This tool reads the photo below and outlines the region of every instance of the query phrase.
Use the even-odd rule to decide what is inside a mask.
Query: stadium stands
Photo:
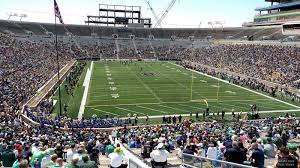
[[[204,39],[208,36],[211,36],[215,39],[226,39],[229,35],[237,39],[241,39],[245,36],[253,35],[257,32],[261,32],[254,38],[258,40],[263,36],[268,36],[276,32],[281,30],[281,26],[269,27],[261,27],[229,28],[213,28],[215,29],[207,28],[197,29],[187,28],[183,29],[169,28],[162,29],[156,28],[157,29],[139,28],[118,28],[100,27],[80,25],[57,25],[57,35],[66,35],[67,31],[77,36],[91,36],[92,33],[96,33],[100,37],[112,37],[112,34],[118,34],[120,38],[129,38],[130,35],[134,34],[138,38],[148,38],[149,35],[152,35],[156,38],[171,39],[169,38],[173,35],[180,39],[185,39],[190,36],[195,36],[196,39]],[[18,22],[12,21],[0,20],[1,25],[0,29],[3,33],[3,31],[8,30],[18,35],[23,35],[25,30],[32,30],[33,34],[40,35],[44,34],[46,29],[49,32],[54,32],[54,24],[41,23],[25,22]],[[271,36],[269,40],[280,40],[272,36]]]
[[[216,76],[218,74],[207,67],[220,68],[233,73],[245,75],[247,79],[242,79],[238,76],[226,73],[221,74],[222,78],[234,83],[263,91],[269,92],[269,88],[281,90],[288,86],[295,89],[299,88],[299,51],[299,47],[279,45],[279,41],[284,37],[280,32],[282,30],[278,27],[206,29],[155,29],[98,27],[78,25],[58,25],[57,30],[59,37],[58,49],[60,68],[76,60],[93,59],[149,59],[174,60],[186,67],[193,68],[191,62],[195,62],[206,67],[199,66],[197,70]],[[103,156],[114,151],[107,148],[110,143],[108,135],[111,133],[104,131],[86,131],[90,128],[108,128],[125,125],[125,120],[115,118],[111,119],[102,119],[95,117],[88,119],[78,120],[65,117],[51,116],[53,102],[43,99],[36,108],[30,108],[25,105],[24,113],[29,118],[40,125],[34,129],[33,126],[24,124],[17,116],[23,105],[48,81],[53,77],[57,70],[54,49],[54,38],[47,36],[47,32],[54,32],[54,25],[43,23],[15,22],[0,20],[0,78],[0,122],[1,126],[0,135],[1,152],[8,153],[16,152],[16,156],[23,156],[30,161],[31,165],[41,164],[42,159],[46,157],[48,152],[55,153],[70,164],[75,163],[84,164],[82,160],[83,153],[89,154],[92,161],[99,162],[98,156],[107,164],[107,158]],[[222,150],[224,146],[227,150],[232,148],[233,141],[243,145],[233,147],[242,154],[252,156],[252,153],[261,150],[265,150],[260,143],[260,138],[265,144],[269,138],[279,147],[287,145],[288,141],[299,138],[299,119],[279,120],[275,119],[260,122],[232,124],[226,125],[219,123],[190,124],[188,120],[167,125],[121,128],[112,133],[113,138],[118,138],[126,146],[145,159],[150,164],[150,153],[160,143],[164,143],[165,149],[171,152],[172,159],[167,162],[173,166],[177,167],[182,163],[179,162],[180,153],[191,153],[200,156],[207,157],[209,149],[218,151],[220,155],[225,157],[227,161],[231,161]],[[231,40],[240,40],[246,37],[253,36],[255,40],[262,40],[264,36],[271,40],[275,40],[276,45],[262,45],[254,44],[230,45],[218,44],[213,40],[223,40],[230,37]],[[279,89],[259,83],[260,80],[272,82],[285,87]],[[79,158],[68,160],[68,153],[79,155]],[[9,167],[13,165],[2,158],[3,166]],[[294,101],[299,101],[299,95],[291,92]],[[259,149],[252,149],[251,144],[260,144]],[[271,159],[271,165],[275,158],[264,159],[267,166]],[[29,157],[34,158],[37,153],[43,154],[36,157],[40,160],[29,159]],[[96,33],[97,37],[91,37],[91,33]],[[117,34],[119,38],[113,38],[112,34]],[[194,41],[187,38],[194,35]],[[155,39],[149,39],[149,35],[153,35]],[[212,40],[207,40],[207,36],[211,36]],[[129,35],[133,35],[136,37],[131,39]],[[248,151],[240,152],[248,147]],[[19,150],[21,145],[25,150]],[[175,151],[180,149],[177,156]],[[7,34],[8,31],[16,35]],[[171,40],[172,36],[177,38]],[[255,82],[252,78],[258,79]],[[288,90],[283,90],[286,94]],[[294,150],[293,145],[290,150]]]

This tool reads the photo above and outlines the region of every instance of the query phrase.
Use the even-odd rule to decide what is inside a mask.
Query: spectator
[[[56,161],[58,158],[57,154],[53,154],[51,157],[51,160],[45,163],[46,165],[46,167],[50,167],[55,166],[56,162]]]
[[[193,163],[193,157],[191,156],[194,156],[194,151],[192,151],[192,146],[189,144],[187,144],[186,148],[182,151],[182,155],[184,156],[182,156],[184,163],[185,163],[189,164],[190,162],[190,164]]]
[[[218,150],[216,146],[217,146],[217,143],[215,142],[211,142],[209,145],[207,152],[207,158],[216,160],[217,158]],[[215,166],[219,164],[215,161],[212,161],[212,164]]]
[[[90,155],[90,160],[94,162],[98,165],[100,165],[100,160],[99,159],[100,155],[99,150],[95,147],[93,147],[91,152]]]
[[[253,151],[250,157],[251,165],[255,167],[262,168],[264,168],[264,154],[262,150],[258,148],[258,144],[257,143],[253,143],[252,146]]]
[[[268,144],[264,145],[264,154],[269,158],[275,158],[277,150],[277,147],[273,142],[272,138],[268,137],[267,139],[267,143]]]
[[[23,160],[22,156],[18,156],[16,161],[13,163],[12,168],[19,168],[19,167],[21,160]]]
[[[64,167],[64,163],[62,158],[58,158],[56,161],[55,165],[51,167],[54,168],[63,168]]]
[[[263,151],[264,151],[264,146],[262,145],[262,141],[259,137],[256,141],[257,144],[259,149]]]
[[[81,168],[97,168],[98,167],[95,161],[93,161],[89,160],[89,159],[88,155],[84,155],[83,157],[82,155],[83,165],[82,163]]]
[[[238,163],[243,164],[245,160],[246,162],[247,160],[247,150],[244,146],[242,142],[238,142],[239,149],[240,155],[240,162]]]
[[[29,165],[27,160],[24,159],[20,161],[19,168],[29,168]]]
[[[115,146],[114,145],[110,143],[110,144],[106,146],[106,154],[107,156],[112,153],[114,152],[115,148]]]
[[[2,154],[2,163],[4,167],[12,167],[12,166],[14,163],[16,159],[15,155],[12,150],[12,146],[10,145],[8,145],[6,149]]]
[[[64,167],[69,168],[79,168],[79,166],[77,165],[79,158],[75,156],[75,158],[74,156],[70,163],[69,163]]]
[[[73,157],[76,152],[75,148],[75,144],[73,142],[73,145],[72,143],[70,147],[67,151],[67,162],[71,162],[71,161]]]
[[[122,157],[124,156],[120,154],[121,149],[119,146],[117,149],[116,147],[116,152],[111,153],[107,156],[110,158],[110,164],[111,168],[120,168],[127,167],[126,165],[126,161],[124,157]]]
[[[240,163],[241,159],[239,150],[238,145],[239,144],[235,141],[232,142],[232,146],[231,148],[227,148],[227,146],[224,154],[224,157],[225,161],[236,163]]]
[[[44,156],[41,161],[41,166],[42,168],[46,166],[47,164],[48,163],[52,161],[51,159],[51,155],[50,157],[49,151],[45,151],[44,154]],[[53,163],[53,165],[54,165],[56,158]]]
[[[298,164],[298,160],[294,157],[289,154],[289,152],[288,148],[283,146],[283,147],[280,148],[277,161],[275,163],[274,167],[277,168],[297,168]]]
[[[169,152],[164,149],[163,150],[164,145],[163,143],[159,143],[157,146],[157,149],[152,151],[150,154],[152,167],[157,167],[155,166],[164,167],[167,165],[167,159],[169,155]]]
[[[207,158],[214,159],[218,158],[217,157],[217,150],[218,150],[216,146],[217,144],[215,142],[211,142],[210,144],[209,142],[209,147],[208,148],[206,156],[207,154]]]
[[[290,144],[288,147],[290,154],[290,155],[294,157],[299,161],[299,156],[296,151],[297,151],[297,146],[294,144]]]

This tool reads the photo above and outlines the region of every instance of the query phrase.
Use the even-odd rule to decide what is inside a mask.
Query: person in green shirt
[[[111,144],[110,144],[106,146],[106,152],[107,156],[111,153],[113,153],[115,148],[115,146]]]
[[[12,146],[8,145],[10,146],[7,146],[7,148],[2,154],[2,163],[4,167],[12,167],[16,159],[16,157],[12,150]]]
[[[56,158],[56,162],[55,165],[54,165],[48,168],[60,168],[64,167],[64,162],[62,158],[58,158],[57,160]]]
[[[34,152],[31,159],[31,163],[30,161],[31,166],[38,165],[42,164],[41,163],[41,161],[44,156],[44,155],[43,151],[38,150]]]
[[[273,142],[277,147],[278,149],[283,146],[283,141],[281,137],[280,136],[276,136],[273,138]]]
[[[78,167],[77,163],[79,160],[79,158],[73,158],[71,161],[71,163],[69,163],[64,167],[67,168],[79,168],[79,165]]]
[[[58,160],[58,155],[57,154],[53,154],[51,157],[51,161],[47,163],[46,162],[46,167],[50,167],[55,166],[56,162],[57,158]]]
[[[82,156],[83,164],[79,167],[84,168],[97,168],[97,165],[95,161],[91,161],[89,158],[89,156],[85,154],[85,155]]]
[[[12,168],[19,168],[20,160],[21,162],[22,158],[21,156],[18,156],[16,161],[13,163]]]

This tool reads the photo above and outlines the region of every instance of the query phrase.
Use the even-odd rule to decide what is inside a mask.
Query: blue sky
[[[208,27],[207,23],[210,21],[220,21],[225,22],[225,26],[233,27],[240,26],[244,22],[252,21],[255,14],[254,8],[258,7],[270,5],[262,0],[178,0],[174,6],[163,21],[163,27],[197,27],[201,21],[201,27]],[[98,15],[98,4],[100,3],[133,5],[142,6],[142,13],[143,17],[150,17],[154,20],[153,16],[146,3],[144,0],[57,0],[63,19],[66,24],[83,24],[87,14],[94,15]],[[14,13],[24,13],[28,15],[23,21],[46,22],[54,23],[53,8],[53,0],[0,0],[0,19],[8,19],[7,13],[11,12]],[[157,14],[161,13],[168,5],[171,0],[149,0],[153,8]],[[17,19],[16,17],[11,19]]]

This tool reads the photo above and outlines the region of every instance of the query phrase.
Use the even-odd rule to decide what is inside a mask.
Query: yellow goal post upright
[[[191,55],[192,58],[191,63],[191,70],[192,68],[191,74],[192,72],[191,79],[190,94],[190,101],[192,102],[201,103],[205,103],[207,109],[209,106],[207,99],[203,98],[205,99],[193,99],[193,92],[194,78],[194,74],[197,69],[197,63],[196,65],[194,50]],[[211,99],[211,101],[216,101],[215,99]]]
[[[194,71],[196,71],[196,69],[197,65],[195,59],[195,55],[193,51],[191,57],[192,57],[191,66],[192,70],[191,81],[190,98],[190,101],[193,102],[201,103],[205,103],[207,109],[209,106],[208,102],[217,102],[217,107],[219,108],[219,104],[220,86],[220,80],[217,80],[217,86],[216,99],[205,99],[207,98],[199,99],[193,99],[193,94],[194,76]],[[218,78],[221,79],[221,71],[223,58],[221,57],[220,61],[217,68]],[[218,41],[215,42],[216,45],[220,45],[221,43]],[[219,110],[221,109],[217,109]]]
[[[220,90],[220,86],[221,74],[223,59],[222,55],[219,60],[220,60],[219,64],[217,66],[218,76],[219,80],[217,80],[218,84],[217,82],[217,97],[216,95],[217,99],[217,107],[220,112],[221,107],[220,109],[220,105],[219,98]],[[215,42],[218,44],[216,45],[220,45],[222,43],[219,41]]]

